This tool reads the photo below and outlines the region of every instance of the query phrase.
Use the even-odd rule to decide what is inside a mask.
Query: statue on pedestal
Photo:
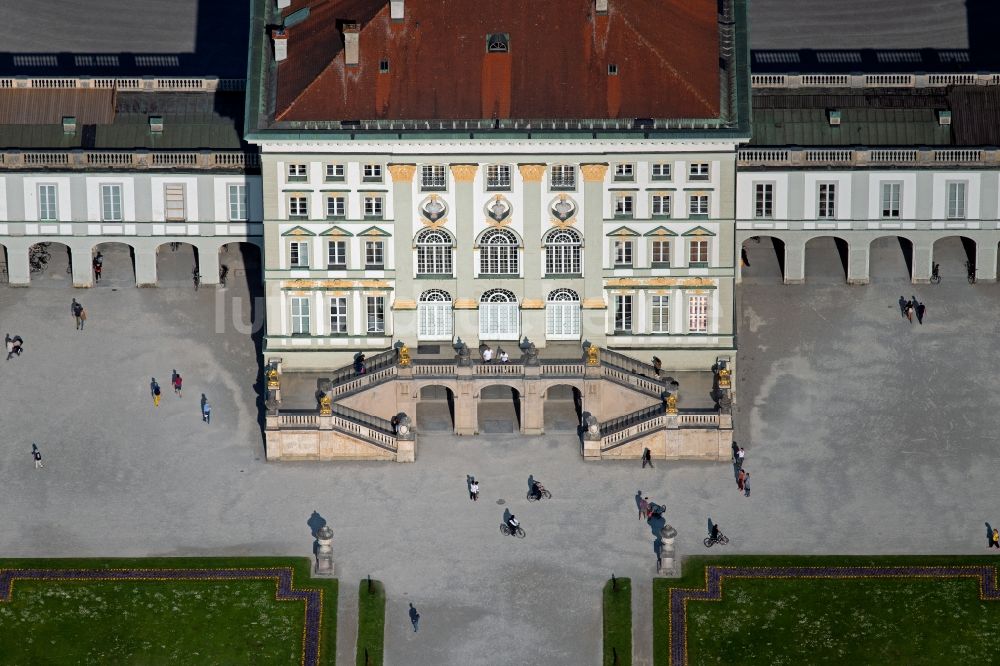
[[[323,393],[320,399],[320,416],[332,416],[332,396],[328,393]]]
[[[599,349],[596,345],[590,344],[586,347],[586,366],[596,366],[600,365],[599,354]]]
[[[678,413],[677,404],[677,397],[676,393],[669,393],[665,399],[666,413],[672,415]]]
[[[398,365],[403,368],[410,367],[411,363],[411,358],[408,347],[403,342],[398,349]]]
[[[325,525],[316,532],[316,539],[317,543],[316,556],[315,574],[321,576],[333,576],[335,572],[335,567],[333,559],[332,545],[332,541],[334,533],[332,529],[329,525]]]

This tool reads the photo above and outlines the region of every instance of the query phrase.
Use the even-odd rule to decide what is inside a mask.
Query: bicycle
[[[529,502],[533,501],[537,501],[543,499],[552,499],[552,493],[546,489],[539,484],[540,496],[536,496],[533,492],[529,490],[527,494],[527,499]]]
[[[198,272],[196,267],[192,274],[195,292],[199,289],[201,276]]]
[[[967,279],[970,284],[975,284],[977,280],[976,273],[976,267],[974,263],[966,260],[965,264],[967,271]]]
[[[502,523],[500,527],[501,533],[505,536],[511,536],[511,529],[506,523]],[[516,529],[515,536],[518,538],[525,538],[526,534],[524,530],[520,525]]]
[[[703,540],[703,543],[706,548],[709,548],[716,544],[723,545],[727,545],[730,539],[720,532],[717,538],[707,537]]]

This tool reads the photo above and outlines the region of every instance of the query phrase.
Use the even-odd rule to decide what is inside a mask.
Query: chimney
[[[63,131],[65,135],[75,135],[77,127],[77,122],[75,116],[63,116],[62,121]]]
[[[402,21],[404,18],[404,0],[390,0],[390,18],[394,21]]]
[[[595,0],[595,9],[597,14],[603,15],[608,13],[608,0]]]
[[[346,66],[355,66],[359,64],[359,24],[345,24],[343,28],[343,32],[345,59]]]
[[[164,120],[162,116],[149,116],[148,122],[151,133],[158,134],[163,132],[164,128]]]
[[[288,41],[286,32],[280,28],[272,30],[272,36],[274,47],[275,62],[281,62],[287,59],[287,43]]]
[[[280,10],[285,9],[289,7],[291,3],[291,0],[277,0],[277,8]]]

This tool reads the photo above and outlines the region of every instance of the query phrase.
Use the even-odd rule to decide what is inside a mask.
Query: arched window
[[[546,339],[561,340],[579,339],[581,334],[581,308],[579,295],[575,291],[568,289],[558,289],[549,293],[546,300]]]
[[[452,265],[453,259],[453,243],[449,234],[441,229],[424,229],[416,236],[417,264],[417,275],[451,275],[453,271]]]
[[[453,333],[453,323],[452,300],[448,292],[436,289],[425,290],[420,296],[418,304],[418,340],[451,340]]]
[[[512,274],[516,276],[519,272],[519,257],[518,240],[514,233],[506,229],[490,229],[483,234],[480,240],[480,274],[491,275]]]
[[[485,292],[481,297],[479,312],[480,332],[479,336],[480,340],[517,340],[519,336],[519,314],[516,296],[510,291],[502,289],[493,289]]]
[[[579,233],[573,229],[555,229],[546,236],[544,244],[545,248],[545,260],[546,274],[581,274],[581,257],[582,239]]]

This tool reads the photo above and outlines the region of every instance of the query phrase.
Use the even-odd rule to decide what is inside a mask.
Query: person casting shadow
[[[327,525],[327,522],[315,509],[307,520],[307,525],[310,529],[312,535],[314,538],[319,530]]]

